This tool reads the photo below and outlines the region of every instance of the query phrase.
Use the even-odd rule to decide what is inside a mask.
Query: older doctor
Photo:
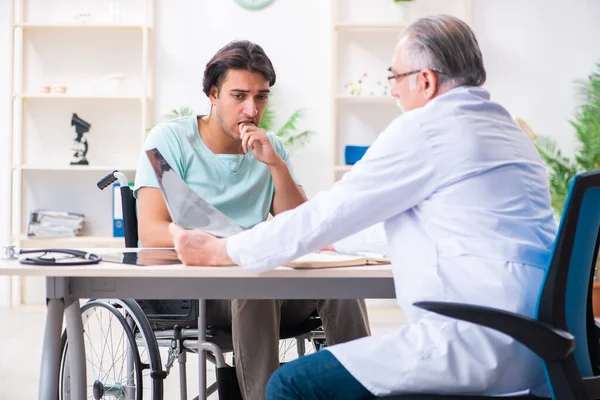
[[[285,365],[274,374],[267,389],[267,399],[363,399],[395,393],[461,393],[495,395],[525,391],[542,394],[546,389],[541,361],[516,341],[492,330],[426,312],[411,305],[418,300],[433,300],[462,302],[494,307],[532,316],[555,230],[545,169],[531,141],[514,123],[508,111],[490,99],[490,94],[481,88],[486,76],[478,43],[471,29],[461,20],[446,15],[420,19],[407,28],[395,50],[391,66],[392,93],[406,113],[391,122],[358,164],[327,192],[323,192],[297,208],[229,239],[218,239],[197,231],[185,231],[174,225],[170,227],[180,259],[187,265],[225,265],[234,263],[258,274],[384,220],[391,256],[398,302],[407,314],[408,323],[395,334],[365,338],[335,346]]]

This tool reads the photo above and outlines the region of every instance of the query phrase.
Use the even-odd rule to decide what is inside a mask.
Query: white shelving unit
[[[393,119],[400,115],[401,111],[392,95],[387,80],[389,64],[397,41],[405,27],[420,16],[438,13],[445,13],[455,15],[470,23],[472,4],[471,0],[415,0],[411,2],[396,3],[392,0],[332,0],[332,99],[333,164],[332,169],[334,181],[340,179],[343,174],[351,170],[352,165],[345,165],[344,148],[348,145],[369,146]]]
[[[153,0],[53,0],[52,5],[41,5],[37,0],[11,0],[12,30],[12,167],[10,236],[12,243],[20,247],[67,247],[71,248],[124,247],[124,239],[113,237],[112,190],[100,191],[95,184],[102,176],[117,168],[133,181],[138,158],[151,121],[153,86],[151,56],[154,4]],[[71,238],[50,238],[28,237],[26,233],[30,212],[35,209],[49,209],[86,214],[86,225],[80,236]],[[70,120],[73,113],[92,125],[85,136],[89,144],[88,166],[70,165],[72,140],[77,136]],[[30,303],[32,289],[23,290],[24,283],[13,285],[13,304]],[[41,88],[48,87],[66,87],[66,93],[44,93]]]

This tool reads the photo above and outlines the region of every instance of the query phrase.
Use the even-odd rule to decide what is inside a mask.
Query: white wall
[[[572,81],[586,78],[600,60],[600,0],[572,0],[567,2],[560,0],[475,0],[474,4],[473,25],[480,42],[488,75],[486,86],[491,92],[494,99],[507,107],[512,114],[523,117],[538,134],[553,136],[569,156],[575,150],[574,131],[568,121],[574,114],[578,99]]]

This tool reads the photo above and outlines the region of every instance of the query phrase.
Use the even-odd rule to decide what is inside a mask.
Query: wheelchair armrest
[[[413,304],[417,307],[450,317],[474,323],[499,331],[512,337],[527,347],[547,362],[563,360],[572,352],[575,346],[574,337],[568,332],[554,328],[546,323],[518,314],[492,308],[458,303],[444,302],[422,301]]]

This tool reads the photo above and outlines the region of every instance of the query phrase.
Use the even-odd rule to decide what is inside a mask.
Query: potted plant
[[[271,132],[273,132],[283,141],[286,148],[290,150],[301,147],[307,143],[309,139],[315,132],[310,130],[298,131],[297,124],[300,120],[304,118],[304,110],[300,109],[295,111],[280,128],[275,129],[274,125],[276,116],[272,108],[271,103],[268,103],[260,122],[259,127]]]
[[[577,148],[575,156],[571,159],[562,154],[555,141],[548,137],[541,136],[536,138],[534,142],[542,158],[548,167],[548,174],[553,208],[557,215],[561,213],[565,202],[571,180],[575,174],[600,168],[600,63],[597,63],[595,71],[590,74],[587,79],[577,82],[577,87],[582,103],[576,112],[574,119],[569,121],[575,130],[577,142]],[[600,264],[597,259],[593,287],[593,307],[595,316],[600,316],[600,275],[598,271]]]

